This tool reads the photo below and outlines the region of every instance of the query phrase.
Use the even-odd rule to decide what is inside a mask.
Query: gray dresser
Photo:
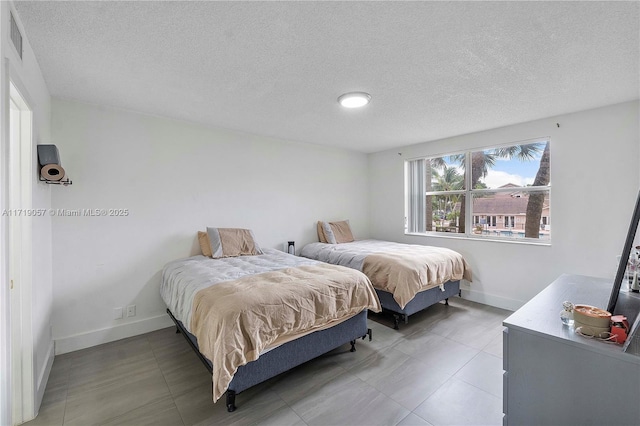
[[[639,317],[632,328],[631,345],[624,346],[586,338],[576,334],[573,328],[562,324],[559,316],[563,300],[606,308],[612,287],[612,280],[575,275],[563,275],[505,320],[503,359],[504,378],[503,399],[504,425],[640,425],[640,356],[637,343],[640,339]],[[626,308],[631,318],[640,311],[640,297],[625,291]]]

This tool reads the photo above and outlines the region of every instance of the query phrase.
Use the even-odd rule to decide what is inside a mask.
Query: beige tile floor
[[[56,357],[38,417],[27,425],[323,425],[502,425],[502,322],[511,312],[455,298],[450,299],[450,305],[438,304],[410,317],[409,323],[393,331],[389,316],[370,314],[369,325],[373,331],[373,342],[358,340],[356,352],[351,353],[347,345],[239,394],[236,401],[238,410],[228,414],[223,401],[212,403],[210,376],[182,336],[169,328]]]

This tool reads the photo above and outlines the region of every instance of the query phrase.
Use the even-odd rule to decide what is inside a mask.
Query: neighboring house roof
[[[473,215],[525,215],[528,202],[528,193],[518,191],[511,193],[497,193],[492,196],[484,198],[474,198],[473,203]],[[521,188],[516,185],[509,183],[499,188]],[[545,198],[543,209],[548,209],[549,205],[548,198]]]
[[[507,194],[506,197],[475,198],[473,202],[473,211],[474,215],[493,215],[497,214],[506,215],[510,215],[525,214],[528,201],[528,197],[525,196],[516,198]]]
[[[488,215],[526,215],[527,206],[529,197],[529,192],[515,191],[513,192],[502,192],[489,195],[485,197],[478,197],[473,199],[473,216]],[[547,216],[549,213],[549,199],[546,195],[543,204],[543,215]],[[518,188],[522,187],[512,184],[505,184],[499,188],[507,188],[511,187]],[[460,211],[460,201],[454,205],[454,211]]]

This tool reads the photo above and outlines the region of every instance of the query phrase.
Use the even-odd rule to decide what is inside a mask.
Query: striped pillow
[[[328,243],[333,244],[338,244],[342,243],[353,242],[354,238],[348,220],[343,221],[333,222],[324,222],[322,228],[326,239]]]

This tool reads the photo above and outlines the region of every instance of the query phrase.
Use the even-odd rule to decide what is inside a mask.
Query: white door
[[[11,285],[10,295],[11,325],[12,424],[19,424],[32,419],[35,414],[34,409],[35,393],[33,366],[33,342],[31,316],[31,241],[32,217],[27,213],[31,208],[31,187],[33,167],[32,162],[32,111],[14,85],[10,83],[10,118],[8,211],[9,215],[9,277]]]

